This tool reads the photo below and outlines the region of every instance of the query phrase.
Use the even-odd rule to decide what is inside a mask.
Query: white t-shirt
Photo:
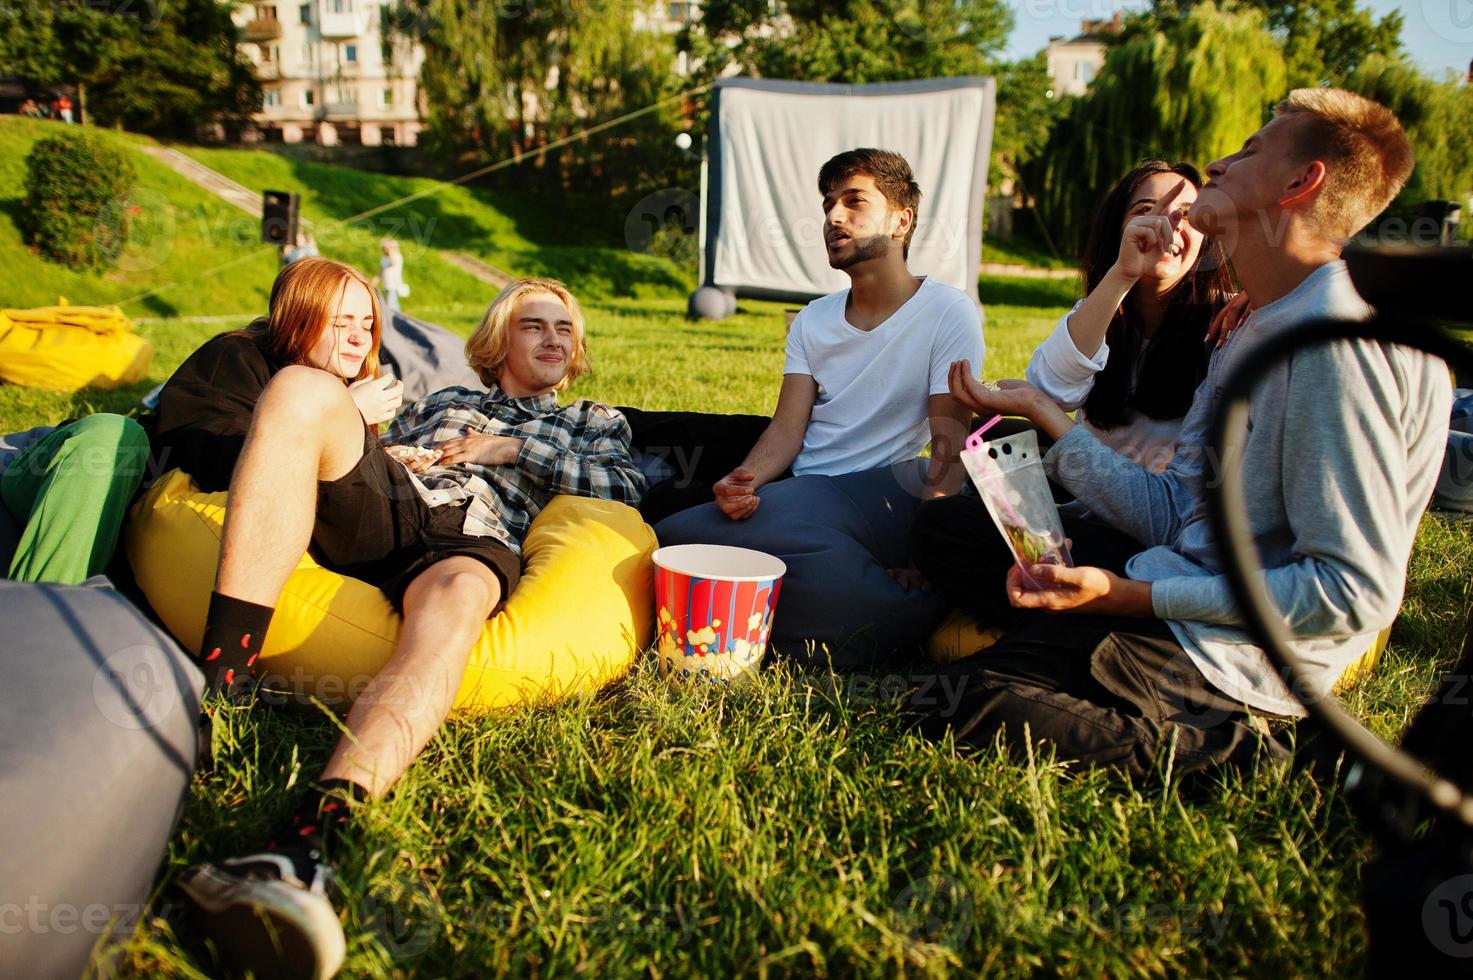
[[[1077,348],[1067,327],[1069,317],[1082,306],[1082,299],[1060,320],[1055,329],[1035,350],[1026,371],[1026,379],[1067,411],[1075,411],[1075,420],[1088,429],[1104,444],[1149,470],[1161,473],[1174,455],[1182,424],[1182,419],[1155,419],[1134,410],[1128,411],[1125,423],[1110,429],[1101,429],[1089,421],[1083,404],[1092,390],[1096,376],[1106,366],[1111,351],[1104,340],[1092,357],[1087,357]],[[1141,367],[1138,361],[1132,368],[1132,375]],[[1133,390],[1136,380],[1132,376],[1129,386]]]
[[[915,458],[929,441],[929,396],[948,393],[947,369],[954,360],[969,359],[974,373],[981,371],[984,354],[981,310],[965,293],[927,277],[915,294],[886,320],[867,332],[856,328],[845,319],[848,288],[813,301],[795,318],[788,335],[784,373],[812,376],[819,386],[801,451],[792,465],[793,474],[841,475],[876,468]]]

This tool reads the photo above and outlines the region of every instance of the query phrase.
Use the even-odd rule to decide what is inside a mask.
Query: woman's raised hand
[[[1175,229],[1185,218],[1185,210],[1173,206],[1188,182],[1184,178],[1156,201],[1150,210],[1129,220],[1123,232],[1116,266],[1128,279],[1138,279],[1154,266],[1164,255],[1177,253],[1171,250],[1182,248],[1175,241]]]
[[[375,426],[393,419],[402,403],[404,386],[402,382],[390,376],[366,378],[349,385],[349,392],[368,426]]]

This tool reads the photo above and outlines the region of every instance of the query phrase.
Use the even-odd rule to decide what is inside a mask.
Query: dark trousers
[[[621,407],[620,411],[629,423],[632,431],[631,448],[637,452],[658,457],[675,469],[675,475],[649,486],[639,508],[646,521],[652,525],[674,513],[713,501],[713,484],[740,465],[770,422],[769,417],[753,415],[727,415],[691,412],[650,411]]]
[[[1027,747],[1053,751],[1060,760],[1119,769],[1138,779],[1160,772],[1158,761],[1170,754],[1170,770],[1181,775],[1225,765],[1248,767],[1260,751],[1274,758],[1286,757],[1281,745],[1263,736],[1243,707],[1207,683],[1163,621],[1057,614],[1018,629],[981,653],[913,678],[920,685],[910,700],[922,735],[937,741],[950,732],[958,743],[975,748],[988,748],[1000,736],[1011,752],[1022,758]]]
[[[1175,743],[1174,772],[1251,762],[1261,743],[1271,752],[1282,753],[1277,743],[1260,737],[1244,707],[1217,690],[1204,678],[1163,621],[1014,609],[1007,600],[1005,580],[1014,558],[978,496],[969,493],[922,504],[911,527],[913,560],[938,592],[986,625],[1005,629],[1002,640],[969,658],[926,672],[912,701],[922,733],[937,740],[949,732],[961,743],[982,749],[999,737],[1020,755],[1024,745],[1051,746],[1060,759],[1124,769],[1136,777],[1152,773],[1159,752]],[[1126,561],[1143,548],[1134,539],[1100,522],[1063,516],[1075,564],[1101,567],[1122,575]]]

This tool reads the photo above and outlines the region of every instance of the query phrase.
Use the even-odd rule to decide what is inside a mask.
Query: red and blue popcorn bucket
[[[662,673],[668,677],[726,685],[754,676],[768,642],[785,563],[769,554],[739,547],[697,544],[662,547],[654,552],[658,652]]]

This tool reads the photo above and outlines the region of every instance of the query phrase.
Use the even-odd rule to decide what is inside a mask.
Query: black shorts
[[[477,559],[493,571],[501,582],[502,594],[495,611],[499,611],[518,583],[521,565],[519,556],[496,537],[466,535],[462,530],[466,515],[464,505],[427,506],[404,467],[389,456],[373,433],[366,431],[363,455],[351,471],[336,480],[318,482],[316,516],[311,542],[312,557],[325,567],[381,588],[402,614],[403,595],[411,582],[431,565],[455,555]]]

